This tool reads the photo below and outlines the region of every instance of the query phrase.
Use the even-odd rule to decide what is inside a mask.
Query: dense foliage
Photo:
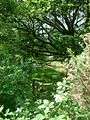
[[[84,34],[90,32],[90,5],[89,0],[28,0],[0,0],[0,120],[90,120],[90,106],[89,88],[90,80],[90,69],[89,62],[90,52],[89,54],[90,46],[90,39],[89,34],[86,34],[87,39],[84,40]]]

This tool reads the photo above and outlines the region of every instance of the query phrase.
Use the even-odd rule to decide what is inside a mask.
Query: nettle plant
[[[31,120],[46,120],[44,119],[50,120],[48,119],[53,120],[59,119],[62,120],[67,120],[67,119],[69,120],[69,116],[68,116],[67,112],[60,108],[60,106],[62,106],[63,101],[67,101],[68,97],[67,96],[68,92],[66,90],[68,87],[68,85],[65,80],[62,82],[57,82],[57,87],[56,94],[53,95],[53,101],[50,101],[46,99],[42,100],[41,99],[36,101],[35,103],[35,107],[31,108],[34,105],[30,105],[30,101],[28,100],[26,100],[26,102],[22,108],[16,108],[18,109],[14,112],[9,112],[9,110],[7,110],[5,114],[2,116],[6,119],[8,119],[9,116],[9,119],[14,119],[19,120],[17,119],[21,120],[19,119],[23,120],[27,120],[31,118]],[[1,106],[0,113],[2,113],[3,107],[4,106]]]
[[[60,106],[62,105],[63,101],[66,101],[68,99],[67,94],[68,96],[68,91],[65,90],[68,88],[68,85],[65,80],[62,82],[57,82],[57,88],[56,92],[53,96],[53,101],[45,100],[40,100],[36,102],[39,106],[38,107],[36,113],[35,118],[31,119],[34,120],[38,120],[36,119],[41,120],[46,119],[49,120],[47,119],[51,120],[55,120],[58,119],[62,120],[67,119],[69,120],[69,117],[66,112],[61,109]]]
[[[3,118],[1,115],[1,120],[15,120],[13,119],[18,120],[80,120],[82,119],[89,120],[89,112],[86,111],[81,109],[79,105],[74,101],[72,100],[74,99],[71,99],[69,91],[70,87],[70,83],[65,80],[62,82],[58,82],[57,84],[57,88],[56,92],[53,96],[53,100],[52,101],[45,99],[44,100],[40,99],[38,100],[34,103],[32,103],[27,99],[23,106],[20,108],[16,108],[18,109],[14,112],[10,112],[8,109],[5,114],[2,113],[3,107],[2,105],[0,109],[0,114],[3,114]]]

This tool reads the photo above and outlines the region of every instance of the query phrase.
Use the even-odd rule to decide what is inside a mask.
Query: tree
[[[87,10],[85,6],[86,5],[86,1],[84,0],[71,0],[67,1],[61,0],[56,1],[46,0],[38,0],[40,1],[35,0],[29,1],[31,0],[21,1],[15,1],[11,2],[7,0],[9,4],[9,7],[10,11],[14,11],[12,13],[8,11],[8,5],[3,2],[1,3],[4,3],[4,7],[6,8],[3,15],[2,13],[0,17],[4,17],[11,27],[12,30],[14,27],[14,32],[18,31],[17,32],[18,37],[17,39],[19,40],[15,40],[17,44],[18,44],[20,48],[18,48],[26,53],[24,54],[31,54],[35,57],[42,57],[41,59],[45,56],[54,56],[54,59],[58,59],[62,60],[66,58],[70,58],[70,53],[69,55],[68,49],[71,49],[74,53],[75,55],[80,54],[85,46],[84,42],[83,41],[79,36],[79,35],[85,27],[85,24],[87,20],[88,15],[86,16],[87,13],[86,12]],[[3,9],[1,9],[1,11],[3,14]],[[6,16],[8,15],[9,17]]]

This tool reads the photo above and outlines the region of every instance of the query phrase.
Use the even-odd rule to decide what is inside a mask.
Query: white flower
[[[3,104],[0,108],[0,111],[1,113],[4,107]]]
[[[62,95],[56,94],[54,97],[56,102],[59,103],[57,102],[62,102],[64,98],[64,96]]]
[[[19,112],[23,111],[22,110],[22,108],[17,108],[16,113]]]

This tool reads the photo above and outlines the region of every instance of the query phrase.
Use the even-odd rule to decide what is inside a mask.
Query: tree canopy
[[[58,1],[50,0],[4,0],[6,1],[1,0],[0,3],[0,11],[1,27],[1,31],[0,35],[2,40],[1,41],[5,43],[6,42],[7,44],[8,40],[14,46],[13,49],[17,52],[19,50],[24,53],[28,55],[29,54],[33,55],[35,57],[40,59],[47,58],[46,56],[53,56],[53,59],[62,60],[67,59],[65,58],[70,58],[70,55],[69,50],[71,50],[75,55],[80,54],[85,46],[84,42],[80,36],[84,31],[85,33],[85,28],[89,21],[89,5],[86,3],[89,1],[85,0],[57,0]],[[15,47],[18,48],[17,50],[14,47]]]

